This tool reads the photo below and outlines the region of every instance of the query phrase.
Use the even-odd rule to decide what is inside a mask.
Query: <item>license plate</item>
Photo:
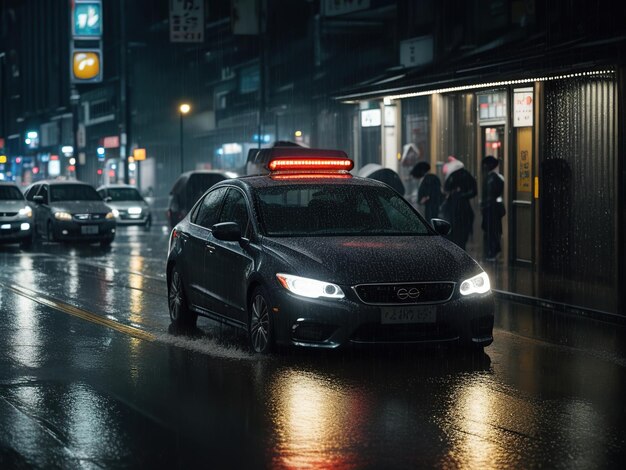
[[[432,323],[436,322],[436,306],[414,306],[408,307],[390,307],[381,309],[381,324],[396,324],[419,323]]]
[[[97,225],[86,225],[81,227],[81,234],[90,235],[94,234],[98,234],[99,230]]]

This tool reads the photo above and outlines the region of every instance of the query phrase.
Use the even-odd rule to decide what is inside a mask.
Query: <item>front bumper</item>
[[[296,296],[281,287],[270,291],[272,307],[278,308],[278,312],[273,311],[274,329],[276,340],[278,344],[332,349],[337,347],[376,344],[443,344],[447,343],[471,346],[488,346],[493,340],[493,330],[495,305],[492,293],[464,297],[456,293],[448,302],[433,304],[436,309],[436,318],[435,322],[421,323],[382,324],[381,306],[366,305],[351,296],[339,300],[327,299],[310,299]]]
[[[119,214],[116,218],[117,225],[145,225],[151,218],[151,214],[149,211],[145,210],[138,214],[130,214],[126,211],[122,210],[118,210]]]
[[[116,221],[112,219],[101,221],[87,221],[83,222],[71,221],[55,221],[52,227],[54,238],[60,241],[98,241],[112,239],[115,237],[116,227]],[[88,229],[85,227],[93,227]]]
[[[29,218],[14,218],[6,219],[2,218],[0,221],[0,243],[16,243],[32,237],[33,224],[33,220]],[[28,224],[28,229],[23,229],[22,224]]]
[[[115,218],[118,225],[130,226],[131,225],[145,225],[150,219],[150,215],[146,216],[134,217],[130,216]]]

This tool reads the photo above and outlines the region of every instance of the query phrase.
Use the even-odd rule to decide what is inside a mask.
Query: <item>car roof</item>
[[[31,184],[31,186],[35,184],[46,184],[54,186],[55,185],[68,185],[66,184],[75,185],[83,185],[90,186],[94,187],[90,184],[82,181],[74,180],[43,180],[35,182]]]
[[[382,187],[389,188],[389,186],[381,182],[367,178],[356,177],[351,175],[346,178],[336,178],[335,175],[328,175],[320,174],[318,178],[311,178],[311,173],[302,173],[303,177],[298,179],[298,174],[291,175],[286,179],[276,179],[269,175],[243,176],[235,179],[225,180],[216,184],[214,187],[229,185],[233,185],[255,189],[274,187],[300,185],[311,185],[317,183],[327,185],[333,185],[342,186],[346,185],[353,186]]]

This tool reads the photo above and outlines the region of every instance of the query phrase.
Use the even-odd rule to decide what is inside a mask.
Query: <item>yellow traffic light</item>
[[[72,65],[73,73],[75,78],[81,80],[90,80],[98,77],[100,73],[100,55],[98,52],[76,51],[73,54]]]

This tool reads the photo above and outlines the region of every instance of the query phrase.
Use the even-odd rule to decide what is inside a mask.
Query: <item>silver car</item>
[[[152,215],[148,204],[141,195],[135,186],[117,184],[100,186],[97,190],[101,197],[112,210],[116,218],[118,225],[142,225],[147,228],[150,228],[152,221]]]
[[[32,244],[33,236],[33,210],[28,206],[24,197],[18,186],[12,183],[8,183],[0,182],[0,243],[20,243],[22,247],[26,248]]]

